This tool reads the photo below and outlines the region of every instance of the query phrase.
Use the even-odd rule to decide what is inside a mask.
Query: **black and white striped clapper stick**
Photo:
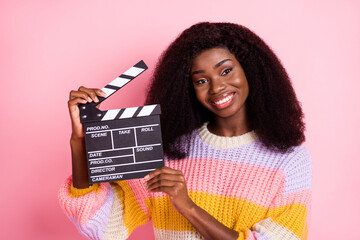
[[[139,75],[147,69],[148,69],[147,65],[142,60],[136,64],[118,77],[108,84],[103,88],[102,89],[106,94],[107,95],[103,98],[99,98],[99,103],[100,103],[107,98],[120,89]]]
[[[80,110],[81,122],[102,121],[118,119],[137,117],[149,116],[155,114],[160,114],[160,106],[155,104],[156,105],[151,105],[131,108],[121,109],[116,109],[112,110],[104,111],[99,110],[96,106],[105,100],[128,83],[138,76],[148,68],[146,64],[142,60],[109,83],[101,90],[106,93],[106,97],[99,97],[99,102],[97,103],[93,102],[79,105]]]

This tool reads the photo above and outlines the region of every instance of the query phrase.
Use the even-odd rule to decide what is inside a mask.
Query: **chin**
[[[245,110],[244,112],[242,108],[236,108],[228,107],[230,108],[220,109],[215,109],[217,110],[212,109],[212,111],[215,116],[215,117],[219,117],[224,119],[229,118],[238,118],[245,114]]]

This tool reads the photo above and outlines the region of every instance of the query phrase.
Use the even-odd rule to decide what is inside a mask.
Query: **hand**
[[[239,233],[225,226],[204,210],[198,206],[189,198],[184,176],[182,172],[177,170],[166,167],[162,167],[150,173],[144,177],[147,182],[145,184],[149,191],[154,192],[162,192],[167,193],[169,197],[174,209],[185,217],[198,232],[206,239],[223,239],[221,240],[229,239],[233,240],[238,238]]]
[[[84,137],[83,126],[80,121],[80,111],[77,104],[84,104],[88,102],[99,102],[98,96],[106,97],[106,93],[98,89],[92,89],[81,86],[77,91],[74,90],[70,92],[68,106],[72,124],[72,135],[70,141],[71,150],[72,154],[72,161],[73,183],[74,187],[79,188],[85,188],[89,187],[88,175],[87,166],[85,146]]]
[[[81,86],[77,91],[73,90],[70,93],[68,104],[69,111],[71,119],[72,125],[72,138],[78,139],[79,138],[83,138],[84,136],[83,127],[80,121],[80,112],[78,106],[78,104],[84,104],[88,102],[99,102],[99,100],[97,96],[105,97],[106,93],[99,89],[86,88],[86,87]]]
[[[169,197],[174,209],[183,215],[183,212],[189,209],[195,205],[189,197],[184,177],[182,172],[168,167],[164,167],[157,169],[145,176],[146,186],[150,192],[162,192],[167,193]]]

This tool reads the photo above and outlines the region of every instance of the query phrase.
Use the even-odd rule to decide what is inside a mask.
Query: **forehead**
[[[210,65],[212,66],[216,64],[225,59],[229,59],[235,61],[236,61],[236,57],[225,48],[210,48],[212,49],[205,50],[199,54],[195,57],[192,63],[192,68],[207,67],[205,66]]]

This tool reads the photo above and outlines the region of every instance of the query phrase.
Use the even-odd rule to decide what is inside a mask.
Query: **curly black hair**
[[[161,118],[164,152],[171,158],[181,158],[187,155],[188,148],[181,143],[188,134],[202,125],[205,121],[211,121],[213,114],[200,104],[196,98],[190,73],[193,59],[204,50],[219,47],[228,49],[237,59],[243,68],[249,85],[249,95],[246,101],[246,106],[249,123],[265,146],[272,150],[284,152],[295,146],[300,145],[305,139],[304,133],[305,127],[301,105],[297,99],[289,77],[281,62],[267,44],[258,36],[246,27],[232,23],[215,23],[203,22],[194,25],[182,32],[177,38],[163,53],[159,59],[152,80],[146,100],[146,104],[160,103],[162,110]]]

